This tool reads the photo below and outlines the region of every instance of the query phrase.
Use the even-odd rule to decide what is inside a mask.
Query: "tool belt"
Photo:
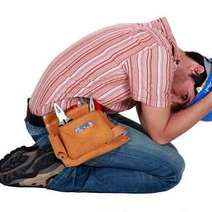
[[[128,137],[126,134],[128,128],[118,124],[114,124],[107,116],[106,112],[103,112],[100,108],[96,109],[92,98],[89,103],[85,102],[74,107],[72,107],[64,111],[56,104],[54,105],[55,111],[47,114],[43,116],[43,120],[48,131],[48,136],[54,152],[57,158],[62,159],[63,164],[68,167],[75,166],[79,165],[88,160],[96,157],[106,153],[124,144],[128,141]],[[60,117],[58,116],[62,116],[62,121]]]

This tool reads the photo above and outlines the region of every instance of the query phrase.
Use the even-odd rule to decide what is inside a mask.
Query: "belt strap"
[[[32,114],[29,108],[29,102],[30,98],[27,98],[27,111],[25,119],[25,121],[27,121],[31,124],[35,126],[41,127],[45,127],[45,126],[42,116],[39,116]]]

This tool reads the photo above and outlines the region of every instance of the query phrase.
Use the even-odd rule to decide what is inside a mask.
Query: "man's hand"
[[[160,144],[165,144],[169,142],[185,132],[192,127],[206,114],[212,109],[212,91],[207,96],[198,102],[191,106],[175,113],[172,113],[170,106],[166,108],[161,108],[151,107],[142,103],[137,106],[137,110],[139,118],[143,125],[154,141]],[[138,108],[139,106],[142,108]],[[142,118],[141,116],[142,113]]]

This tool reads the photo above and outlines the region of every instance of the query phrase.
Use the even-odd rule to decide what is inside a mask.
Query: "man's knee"
[[[185,162],[183,158],[179,153],[178,155],[178,159],[177,157],[175,168],[174,167],[175,171],[175,174],[177,179],[181,179],[183,173],[185,169]]]
[[[185,162],[183,158],[179,155],[177,161],[176,159],[176,163],[174,165],[170,166],[171,172],[171,174],[169,174],[165,177],[163,181],[166,185],[164,188],[164,190],[168,190],[174,187],[179,184],[182,178],[184,170],[185,170]]]

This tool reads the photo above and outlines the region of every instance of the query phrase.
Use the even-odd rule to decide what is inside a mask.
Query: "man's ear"
[[[198,75],[204,72],[204,67],[199,64],[195,63],[196,64],[192,64],[190,67],[190,71],[191,69],[192,74],[197,75]]]

